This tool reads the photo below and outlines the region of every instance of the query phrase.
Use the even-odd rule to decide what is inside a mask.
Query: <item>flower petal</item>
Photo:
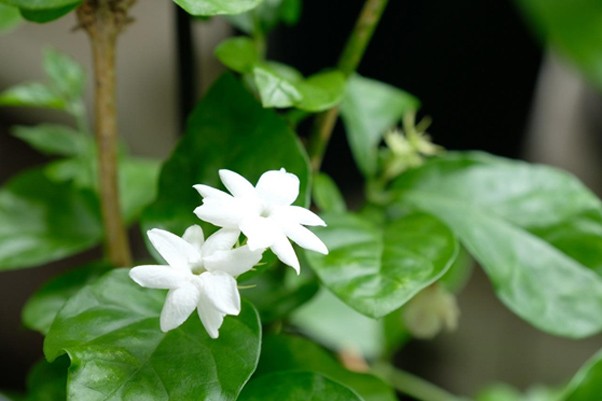
[[[306,228],[298,224],[288,224],[283,229],[285,234],[289,238],[294,242],[303,248],[321,253],[322,254],[328,254],[328,250],[326,246],[316,235]]]
[[[210,256],[214,253],[218,251],[223,251],[231,249],[236,243],[239,237],[240,233],[240,229],[222,228],[207,238],[207,240],[204,245],[202,249],[204,259]]]
[[[296,206],[290,206],[278,211],[280,213],[285,213],[288,219],[294,220],[295,222],[303,225],[316,226],[326,226],[326,223],[318,215],[307,209],[302,207]]]
[[[230,274],[223,272],[217,271],[215,272],[204,272],[199,276],[199,280],[202,292],[210,301],[216,309],[223,313],[231,315],[238,315],[240,311],[240,296],[235,279]]]
[[[187,275],[180,271],[169,266],[153,265],[143,265],[141,266],[136,266],[129,271],[129,275],[131,279],[142,287],[158,289],[174,289],[181,286]]]
[[[232,198],[232,196],[223,191],[217,189],[207,185],[201,184],[197,184],[192,186],[203,198],[207,198],[224,199]]]
[[[204,243],[204,235],[203,231],[201,227],[197,225],[192,225],[186,229],[182,237],[184,240],[192,245],[198,250],[200,251]]]
[[[284,205],[291,205],[295,200],[299,193],[299,179],[296,175],[287,172],[283,169],[278,170],[271,170],[262,174],[256,186],[256,190],[258,195],[263,201],[269,205],[275,205],[279,206]]]
[[[212,272],[219,271],[225,272],[235,277],[248,271],[260,261],[263,253],[263,249],[251,251],[248,246],[244,246],[235,249],[223,251],[218,251],[209,256],[204,258],[204,265],[207,270]]]
[[[185,284],[176,289],[169,291],[160,317],[160,326],[162,331],[165,332],[169,331],[181,325],[190,315],[198,304],[199,300],[199,290],[193,283],[186,283]]]
[[[253,251],[270,247],[279,236],[282,236],[282,230],[273,219],[259,216],[254,216],[244,219],[240,225],[240,229],[247,238],[247,246]]]
[[[197,312],[199,317],[209,336],[214,339],[218,338],[219,334],[218,330],[221,326],[223,322],[225,314],[216,309],[213,304],[205,294],[201,294],[200,300],[197,306]]]
[[[194,211],[195,215],[200,219],[220,227],[231,228],[238,228],[239,223],[250,213],[249,209],[241,200],[231,197],[227,199],[206,198],[201,206],[197,207]]]
[[[200,252],[195,249],[190,243],[174,234],[164,230],[155,228],[147,231],[147,234],[154,247],[168,264],[173,267],[178,269],[190,271],[190,265],[196,263],[200,260]]]
[[[291,266],[299,275],[300,270],[299,262],[296,255],[294,250],[288,239],[284,235],[276,241],[274,243],[270,248],[278,258],[279,260],[287,265]]]
[[[256,197],[255,189],[251,183],[239,174],[233,171],[225,169],[219,170],[219,175],[225,187],[229,190],[231,194],[238,198],[249,197]]]

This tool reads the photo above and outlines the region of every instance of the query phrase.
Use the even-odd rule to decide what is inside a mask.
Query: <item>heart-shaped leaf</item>
[[[119,269],[111,272],[83,289],[68,301],[58,314],[49,331],[44,344],[45,355],[50,361],[67,352],[71,360],[68,390],[71,399],[92,401],[99,400],[130,400],[139,399],[196,401],[200,399],[234,401],[243,385],[255,369],[259,357],[261,330],[258,315],[250,303],[244,303],[240,316],[226,318],[216,341],[208,336],[196,315],[191,316],[182,326],[167,333],[159,330],[159,316],[166,292],[141,288],[129,278],[127,269]]]
[[[458,245],[456,239],[447,227],[431,216],[423,214],[416,214],[403,217],[385,225],[377,225],[363,218],[349,214],[336,214],[323,216],[329,226],[313,230],[329,248],[328,256],[310,252],[306,254],[308,260],[324,284],[343,301],[360,312],[371,317],[382,317],[400,307],[418,292],[441,277],[453,263],[458,251]]]

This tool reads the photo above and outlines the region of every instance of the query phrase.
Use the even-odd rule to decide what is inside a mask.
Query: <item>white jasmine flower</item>
[[[206,185],[195,185],[194,187],[203,197],[203,204],[193,211],[200,219],[221,227],[240,230],[247,238],[247,244],[251,250],[270,248],[282,262],[292,267],[299,273],[299,262],[289,239],[306,249],[325,254],[329,252],[323,241],[302,225],[317,226],[326,226],[325,222],[314,213],[304,208],[292,205],[299,193],[299,178],[283,169],[266,171],[260,178],[255,187],[241,175],[229,170],[221,169],[219,173],[221,180],[232,195]]]
[[[160,318],[160,326],[162,331],[166,332],[175,328],[182,324],[196,308],[201,321],[211,338],[217,338],[219,329],[226,315],[238,315],[240,311],[240,298],[235,277],[251,269],[261,258],[261,252],[250,250],[247,246],[231,249],[237,241],[239,234],[237,230],[221,229],[205,240],[201,227],[194,225],[187,229],[182,238],[167,231],[159,229],[152,229],[146,232],[152,244],[168,265],[145,265],[134,267],[129,274],[134,281],[143,287],[169,290]]]

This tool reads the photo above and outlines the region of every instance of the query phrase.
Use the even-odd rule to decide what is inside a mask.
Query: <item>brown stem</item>
[[[126,12],[135,0],[84,0],[83,4],[77,9],[77,15],[81,26],[87,31],[90,38],[93,54],[95,89],[95,130],[96,134],[100,199],[105,238],[105,246],[109,262],[115,266],[131,266],[131,254],[125,225],[122,218],[119,201],[117,158],[117,145],[118,141],[117,130],[115,69],[115,52],[117,37],[129,20]]]
[[[355,71],[364,54],[368,44],[389,0],[366,0],[355,26],[348,39],[344,49],[339,59],[337,68],[347,77]],[[317,115],[309,146],[309,152],[312,168],[314,172],[319,171],[326,148],[332,134],[339,112],[339,107],[334,107]]]

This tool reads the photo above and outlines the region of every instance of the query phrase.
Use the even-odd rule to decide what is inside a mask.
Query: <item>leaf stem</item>
[[[467,399],[456,396],[425,380],[408,372],[397,369],[387,363],[374,365],[372,372],[400,392],[422,401],[467,401]]]
[[[77,10],[77,14],[80,25],[86,30],[90,38],[93,55],[95,92],[95,131],[97,146],[99,188],[101,208],[105,237],[105,249],[110,263],[116,266],[131,266],[131,253],[126,230],[122,217],[119,202],[117,155],[118,142],[117,129],[115,63],[115,53],[117,37],[129,21],[127,11],[135,0],[85,0]]]
[[[388,1],[389,0],[366,0],[355,26],[348,39],[338,63],[337,68],[347,77],[353,73],[359,64],[372,37],[374,31],[380,20]],[[319,114],[316,118],[309,145],[309,152],[312,168],[314,172],[319,171],[326,148],[332,134],[339,112],[338,105],[328,110]]]

